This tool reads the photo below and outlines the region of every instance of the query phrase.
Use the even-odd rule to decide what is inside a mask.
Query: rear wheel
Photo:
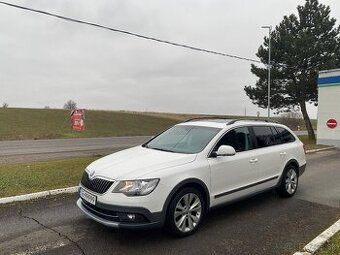
[[[200,224],[204,214],[204,200],[202,194],[198,190],[194,188],[189,187],[183,189],[176,194],[169,206],[167,216],[167,226],[172,233],[178,236],[182,237],[187,236],[195,232]]]
[[[293,165],[289,165],[285,170],[283,174],[282,180],[280,185],[278,189],[278,194],[283,197],[291,197],[295,194],[298,187],[298,172],[297,167]]]

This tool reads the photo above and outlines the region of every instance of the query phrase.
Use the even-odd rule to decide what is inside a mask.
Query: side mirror
[[[218,149],[214,154],[214,156],[232,156],[236,154],[236,153],[235,149],[231,146],[227,145],[221,145]]]

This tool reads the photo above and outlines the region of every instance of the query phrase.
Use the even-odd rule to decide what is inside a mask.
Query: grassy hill
[[[163,130],[168,127],[186,119],[199,116],[194,114],[157,113],[149,112],[145,113],[139,112],[109,111],[86,110],[86,130],[81,132],[73,131],[70,126],[70,111],[58,109],[48,109],[0,108],[0,140],[37,139],[73,138],[92,137],[123,136],[148,135],[153,135]],[[289,121],[277,117],[272,118],[287,125],[294,129],[295,124],[290,124]],[[245,118],[241,116],[230,115],[224,117],[237,118]],[[313,119],[313,126],[316,126],[316,121]],[[303,123],[301,123],[301,128],[304,129]],[[255,117],[246,117],[250,119]]]
[[[9,108],[5,109],[0,109],[0,140],[29,139],[43,139],[66,138],[95,137],[115,136],[152,135],[180,121],[179,119],[166,117],[148,115],[142,113],[107,111],[98,111],[90,110],[86,111],[86,130],[81,132],[73,131],[70,126],[70,112],[66,110],[50,109],[30,109]]]

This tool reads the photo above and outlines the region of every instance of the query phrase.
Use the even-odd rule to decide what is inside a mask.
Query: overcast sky
[[[265,116],[266,111],[253,105],[244,92],[243,86],[255,84],[256,78],[250,71],[250,62],[197,52],[136,38],[121,34],[69,22],[0,5],[0,103],[7,102],[12,107],[29,107],[40,108],[47,106],[60,109],[69,98],[77,102],[79,107],[94,109],[129,110],[221,114],[244,114],[245,107],[248,115],[255,115],[258,110]],[[127,0],[103,0],[13,1],[9,2],[56,13],[150,36],[246,57],[254,58],[258,48],[269,31],[261,29],[262,25],[277,25],[284,15],[296,13],[296,6],[305,2],[301,0],[207,0],[203,1],[193,0],[168,1],[154,0],[135,1]],[[340,1],[320,0],[325,4],[330,5],[332,11],[331,16],[340,18]],[[316,108],[310,107],[311,116],[316,118]]]

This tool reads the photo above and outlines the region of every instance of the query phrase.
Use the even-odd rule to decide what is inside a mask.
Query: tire
[[[294,196],[298,187],[298,171],[296,166],[292,165],[288,165],[284,171],[282,177],[281,183],[277,190],[278,194],[282,197],[288,198]]]
[[[173,198],[168,208],[167,214],[166,225],[167,229],[173,234],[179,237],[183,237],[188,236],[196,232],[201,222],[205,212],[205,202],[203,196],[200,191],[192,187],[186,187],[179,191]]]

